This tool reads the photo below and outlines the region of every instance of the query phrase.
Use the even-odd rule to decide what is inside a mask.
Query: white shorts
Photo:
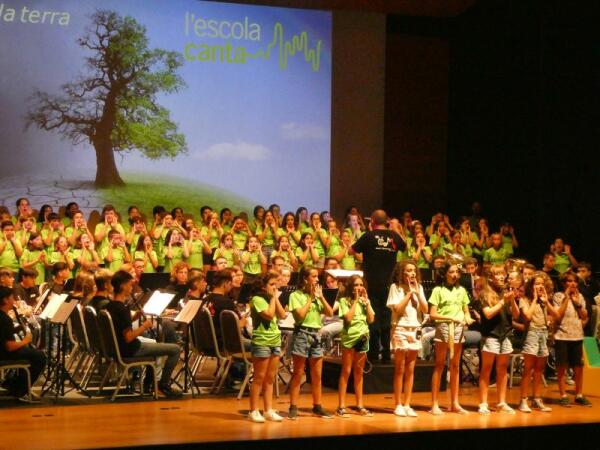
[[[499,354],[512,354],[513,350],[512,344],[509,338],[507,337],[501,340],[495,337],[487,336],[489,337],[482,337],[482,351],[498,355]]]
[[[420,329],[417,327],[404,327],[399,325],[394,328],[394,333],[391,340],[392,348],[394,350],[411,350],[420,351],[422,346],[420,338],[417,338],[417,331]]]

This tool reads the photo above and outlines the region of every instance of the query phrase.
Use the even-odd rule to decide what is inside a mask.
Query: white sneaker
[[[280,422],[284,419],[280,416],[276,410],[272,409],[270,410],[265,412],[264,415],[264,419],[276,422]]]
[[[540,398],[534,398],[533,403],[534,407],[538,408],[541,412],[551,412],[552,410],[552,408],[547,406],[544,404],[542,399]]]
[[[496,407],[497,412],[501,413],[510,414],[515,414],[515,413],[514,409],[510,407],[507,403],[503,402],[498,404],[497,405],[497,409]]]
[[[524,413],[531,413],[532,411],[528,404],[527,398],[523,398],[518,408],[519,410],[520,411]]]
[[[404,409],[406,416],[414,418],[418,417],[417,413],[409,406],[404,406]]]
[[[490,411],[487,403],[481,403],[479,406],[478,413],[482,415],[489,415],[490,413]]]
[[[401,405],[397,405],[394,411],[395,416],[406,417],[407,415],[405,408]]]
[[[261,414],[259,410],[253,410],[248,413],[248,419],[253,422],[258,423],[264,423],[265,419]]]

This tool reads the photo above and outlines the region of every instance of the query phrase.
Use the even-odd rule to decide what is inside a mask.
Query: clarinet
[[[19,326],[18,328],[17,335],[20,339],[20,340],[24,340],[27,334],[31,333],[26,318],[21,315],[18,311],[17,307],[13,305],[13,311],[15,315],[16,320]]]

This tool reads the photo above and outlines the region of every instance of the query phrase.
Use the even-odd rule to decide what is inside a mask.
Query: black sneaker
[[[592,403],[584,396],[577,396],[574,401],[574,403],[581,406],[592,407]]]
[[[158,386],[158,393],[163,395],[168,398],[179,398],[183,397],[181,392],[170,387],[170,385],[159,383]]]
[[[559,405],[564,407],[568,407],[572,406],[570,405],[568,397],[565,395],[560,398],[558,402]]]
[[[288,419],[291,420],[296,420],[298,416],[298,409],[296,405],[290,405],[288,415]]]
[[[315,405],[312,410],[313,415],[317,416],[318,417],[326,419],[330,419],[334,417],[329,413],[324,410],[321,405]]]

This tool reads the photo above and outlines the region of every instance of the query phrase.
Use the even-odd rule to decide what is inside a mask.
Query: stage
[[[376,413],[373,418],[365,418],[354,414],[349,418],[320,419],[310,415],[310,394],[304,394],[301,398],[299,419],[295,421],[285,420],[281,423],[253,424],[245,418],[248,407],[247,397],[238,402],[233,394],[224,396],[205,396],[196,399],[186,398],[177,401],[123,400],[111,404],[107,399],[84,400],[69,398],[61,400],[56,406],[44,399],[44,405],[28,406],[4,399],[0,404],[1,447],[7,449],[38,448],[42,449],[177,446],[212,448],[275,448],[286,449],[312,446],[315,450],[330,446],[334,448],[371,448],[375,445],[402,445],[409,448],[478,448],[487,450],[491,448],[533,448],[544,442],[544,448],[567,448],[577,443],[593,449],[600,448],[600,397],[590,397],[594,407],[561,407],[554,403],[558,396],[555,385],[550,385],[544,393],[554,412],[508,415],[496,413],[484,417],[475,412],[479,401],[477,387],[464,387],[461,396],[463,404],[471,413],[465,417],[451,412],[437,418],[427,413],[430,401],[430,393],[415,393],[413,404],[419,415],[416,419],[396,417],[392,413],[394,405],[391,394],[371,394],[365,396],[365,405]],[[337,393],[330,391],[324,394],[324,407],[333,412],[337,405]],[[275,408],[287,414],[288,397],[275,398]],[[515,407],[519,396],[519,388],[509,390],[509,402]],[[447,406],[448,391],[442,394],[442,407]],[[494,404],[495,389],[491,389],[490,405]],[[349,395],[347,405],[353,405],[353,396]]]

